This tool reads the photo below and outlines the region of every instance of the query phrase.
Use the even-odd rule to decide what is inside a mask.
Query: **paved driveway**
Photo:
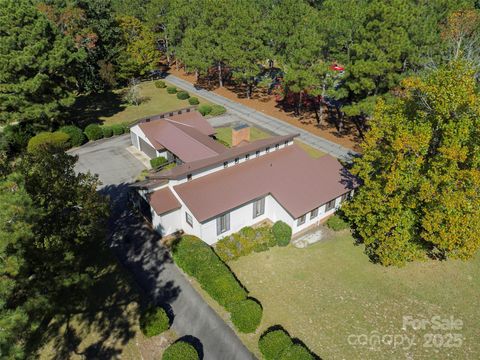
[[[76,165],[76,170],[80,172],[90,171],[92,173],[98,174],[103,186],[115,184],[126,183],[133,181],[140,172],[145,169],[144,165],[129,152],[125,149],[131,145],[130,136],[128,134],[120,136],[89,143],[81,147],[70,150],[69,153],[73,155],[78,155],[79,159]]]

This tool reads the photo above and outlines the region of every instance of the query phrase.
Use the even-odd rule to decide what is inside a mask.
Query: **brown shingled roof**
[[[177,209],[181,208],[181,204],[173,194],[171,190],[167,186],[150,194],[149,200],[150,204],[157,214],[160,215],[164,214]]]
[[[234,208],[249,202],[270,193],[295,219],[329,201],[351,190],[354,186],[342,165],[334,158],[328,155],[316,159],[312,158],[296,145],[292,145],[265,155],[179,185],[174,187],[176,192],[200,222],[208,220]]]
[[[193,127],[203,134],[208,136],[213,135],[216,133],[215,129],[211,126],[209,122],[202,116],[200,112],[196,111],[191,111],[191,112],[174,115],[167,118],[171,120],[182,123],[182,124],[189,125]]]

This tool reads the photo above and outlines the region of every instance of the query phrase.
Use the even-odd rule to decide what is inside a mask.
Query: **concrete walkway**
[[[247,106],[231,100],[217,94],[204,89],[198,88],[186,81],[173,75],[168,75],[165,80],[191,93],[223,106],[229,111],[248,122],[252,123],[272,132],[279,135],[283,135],[295,133],[299,133],[302,141],[322,151],[342,160],[350,160],[352,156],[357,155],[354,151],[315,135],[309,132],[273,117],[253,109]]]

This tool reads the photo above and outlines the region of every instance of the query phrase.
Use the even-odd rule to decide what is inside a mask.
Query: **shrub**
[[[163,353],[162,360],[199,360],[199,356],[197,351],[192,345],[184,341],[178,341],[168,347]]]
[[[130,127],[128,123],[123,123],[121,124],[124,130],[125,135],[126,134],[130,133]]]
[[[156,88],[165,88],[166,86],[165,82],[160,80],[156,81],[155,80],[154,84]]]
[[[198,105],[199,103],[199,101],[197,97],[190,97],[188,100],[189,104],[192,105]]]
[[[181,100],[185,100],[189,98],[190,98],[190,96],[188,92],[184,91],[181,91],[177,93],[177,98]]]
[[[167,163],[168,161],[165,157],[161,156],[158,157],[150,159],[150,163],[153,169],[156,169]]]
[[[338,231],[343,230],[349,228],[349,223],[347,222],[343,219],[337,214],[333,215],[335,216],[330,217],[327,221],[327,226],[331,229],[335,231]]]
[[[60,131],[67,134],[70,138],[69,142],[70,146],[75,147],[82,145],[85,142],[86,138],[81,129],[73,125],[67,125],[69,126],[64,126],[59,129],[59,131]]]
[[[244,288],[238,282],[227,266],[223,263],[210,246],[194,236],[185,235],[173,246],[173,257],[178,266],[183,269],[186,273],[196,278],[199,282],[202,288],[209,293],[211,297],[228,310],[231,304],[246,299],[247,294]]]
[[[103,132],[101,127],[97,124],[89,124],[84,130],[84,132],[89,141],[94,141],[102,138],[103,136]]]
[[[299,344],[295,344],[284,350],[281,354],[279,360],[314,360],[314,358],[308,350],[303,346]]]
[[[63,132],[58,131],[56,132],[42,132],[36,135],[29,140],[27,147],[27,152],[34,152],[41,147],[46,146],[53,146],[57,147],[66,148],[69,140],[70,139],[69,135]]]
[[[214,105],[213,104],[212,109],[209,115],[214,116],[218,116],[224,114],[226,112],[226,108],[220,105]]]
[[[124,126],[120,124],[116,124],[111,126],[114,135],[122,135],[124,132]]]
[[[266,332],[260,338],[258,343],[259,349],[263,356],[265,360],[275,360],[279,359],[281,354],[288,348],[289,348],[293,345],[293,341],[290,337],[284,330],[279,329]]]
[[[103,126],[102,128],[103,136],[104,138],[108,138],[113,136],[113,130],[111,126]]]
[[[255,331],[261,322],[262,316],[263,311],[261,305],[251,299],[246,299],[231,306],[231,318],[232,322],[238,330],[244,333],[250,333]]]
[[[276,243],[280,246],[287,246],[290,242],[292,235],[292,230],[290,226],[284,222],[282,221],[276,221],[272,228],[273,235],[276,241]]]
[[[175,86],[170,86],[166,88],[167,92],[167,93],[172,94],[178,93],[177,92],[177,90]]]
[[[142,332],[145,336],[150,337],[158,335],[169,329],[170,325],[170,321],[168,316],[165,310],[161,307],[156,307],[152,306],[142,313],[140,317],[140,327]]]
[[[212,106],[205,104],[203,104],[198,107],[198,111],[204,116],[205,116],[211,113],[212,109]]]

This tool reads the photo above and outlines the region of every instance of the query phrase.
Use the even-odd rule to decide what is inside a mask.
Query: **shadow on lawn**
[[[103,117],[110,117],[122,111],[127,106],[123,100],[123,95],[121,91],[118,92],[106,91],[105,92],[97,93],[84,94],[77,96],[74,104],[70,110],[70,119],[72,123],[82,128],[83,128],[89,124],[94,123],[100,124],[104,122],[100,119]]]

